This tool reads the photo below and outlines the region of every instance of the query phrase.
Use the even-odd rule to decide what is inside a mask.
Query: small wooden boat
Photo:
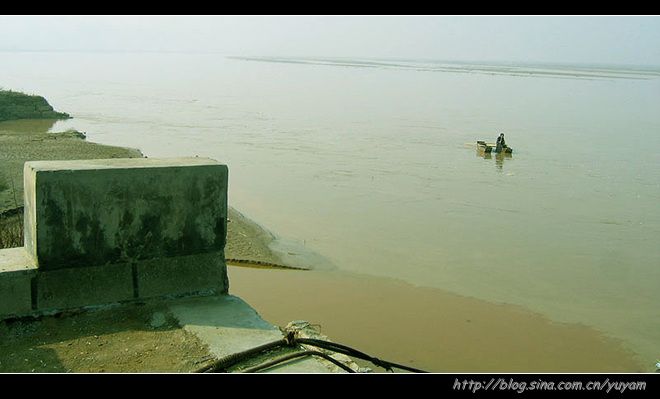
[[[477,149],[486,153],[496,152],[497,147],[497,143],[488,143],[484,141],[477,141]],[[505,145],[503,153],[507,153],[511,154],[513,149]]]

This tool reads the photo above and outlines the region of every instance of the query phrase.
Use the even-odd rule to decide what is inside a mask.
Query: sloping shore
[[[0,248],[22,246],[23,163],[29,160],[101,159],[108,158],[132,158],[145,156],[136,149],[103,145],[86,141],[83,132],[69,131],[57,133],[47,133],[57,120],[21,120],[0,122]],[[273,235],[230,206],[229,213],[228,234],[226,258],[243,262],[243,264],[256,266],[279,265],[283,263],[279,256],[268,247],[274,239]]]
[[[255,265],[264,264],[279,265],[283,263],[279,256],[270,249],[269,245],[275,239],[274,235],[267,231],[232,207],[228,208],[228,216],[227,243],[225,249],[225,257],[229,263],[239,263],[236,261],[243,261],[242,263],[248,265]]]
[[[24,120],[0,122],[0,213],[23,205],[23,164],[30,160],[100,159],[105,158],[134,158],[143,156],[139,150],[127,148],[108,146],[87,142],[83,133],[75,131],[70,131],[58,133],[48,133],[49,129],[55,124],[55,119],[47,120]]]

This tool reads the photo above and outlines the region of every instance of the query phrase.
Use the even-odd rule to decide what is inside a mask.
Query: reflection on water
[[[0,130],[13,131],[13,132],[24,133],[30,132],[33,133],[45,133],[49,131],[55,124],[59,120],[53,119],[21,119],[23,120],[7,121],[0,122]]]
[[[498,153],[490,152],[486,152],[484,149],[477,147],[476,154],[477,157],[482,158],[488,160],[495,158],[495,162],[496,168],[500,171],[502,171],[504,166],[505,160],[509,160],[513,158],[511,153],[506,153],[502,152]]]

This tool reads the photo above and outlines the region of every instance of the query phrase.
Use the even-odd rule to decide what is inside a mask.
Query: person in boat
[[[504,135],[504,133],[501,133],[497,139],[496,146],[496,153],[500,153],[501,152],[505,149],[507,148],[506,145]]]

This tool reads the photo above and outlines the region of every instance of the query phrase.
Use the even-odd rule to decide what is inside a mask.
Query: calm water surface
[[[280,245],[295,256],[297,247],[318,251],[334,268],[402,279],[416,285],[441,288],[490,301],[520,304],[560,322],[575,322],[592,326],[622,341],[649,363],[660,357],[660,80],[658,71],[575,73],[565,66],[559,74],[547,73],[548,68],[519,71],[499,67],[439,69],[409,61],[405,67],[368,65],[358,61],[306,62],[234,59],[216,55],[151,54],[84,54],[0,53],[0,86],[44,95],[56,109],[71,113],[76,119],[56,124],[54,131],[73,127],[87,132],[91,141],[139,148],[150,157],[199,155],[215,158],[230,165],[230,203],[281,236]],[[480,157],[472,145],[478,138],[493,141],[501,131],[514,151],[512,158]]]

